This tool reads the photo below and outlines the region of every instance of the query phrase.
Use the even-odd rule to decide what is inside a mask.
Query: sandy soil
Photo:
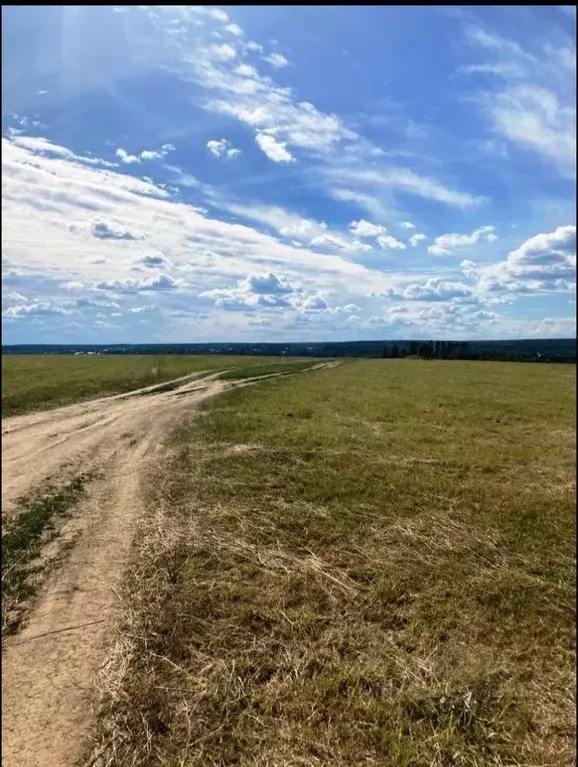
[[[189,381],[172,391],[144,396],[135,393],[93,401],[51,411],[6,419],[3,423],[2,467],[2,505],[7,514],[14,513],[14,501],[19,495],[52,474],[64,472],[77,473],[91,469],[101,470],[103,478],[88,485],[88,497],[79,507],[73,521],[77,542],[64,564],[48,582],[25,629],[4,643],[2,681],[3,712],[2,735],[2,762],[7,767],[72,767],[81,755],[89,733],[91,706],[95,696],[94,679],[106,653],[106,637],[115,609],[115,588],[127,558],[140,505],[139,479],[161,445],[160,440],[182,414],[196,404],[224,390],[226,383],[209,379]]]

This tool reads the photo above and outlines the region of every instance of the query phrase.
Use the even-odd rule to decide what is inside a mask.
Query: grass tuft
[[[2,637],[17,632],[21,625],[26,611],[26,600],[36,593],[47,564],[38,562],[42,547],[57,534],[57,526],[70,512],[84,493],[86,483],[94,477],[90,474],[80,474],[60,488],[48,485],[34,495],[20,499],[17,503],[20,510],[7,525],[2,536]]]

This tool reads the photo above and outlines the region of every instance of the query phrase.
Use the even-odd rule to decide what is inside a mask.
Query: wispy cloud
[[[262,58],[269,63],[277,69],[287,67],[290,63],[286,57],[279,53],[276,52]]]
[[[575,39],[558,37],[553,44],[547,37],[542,38],[542,45],[533,43],[533,50],[529,50],[516,41],[474,24],[466,26],[466,39],[473,48],[490,58],[484,62],[472,63],[459,67],[461,73],[473,75],[491,75],[495,77],[495,86],[479,85],[475,93],[475,97],[494,132],[519,148],[533,153],[554,164],[560,174],[570,178],[575,177],[576,159],[575,122],[576,118],[575,95],[576,50]]]
[[[473,7],[452,12],[426,8],[417,17],[400,8],[303,9],[293,24],[276,28],[276,13],[268,16],[266,37],[255,10],[204,6],[139,6],[78,12],[72,36],[76,46],[74,69],[57,88],[50,73],[64,66],[49,23],[34,52],[19,31],[31,11],[24,6],[13,11],[24,20],[10,29],[15,42],[3,60],[5,92],[11,102],[4,115],[3,166],[3,310],[11,340],[42,332],[60,338],[190,340],[201,336],[223,339],[312,337],[415,337],[553,333],[568,326],[575,264],[575,189],[575,36],[570,9]],[[325,34],[305,54],[301,24],[325,14]],[[337,31],[346,25],[370,32],[379,21],[384,44],[370,45],[365,32],[344,44]],[[437,23],[440,43],[431,50],[423,31]],[[396,66],[391,61],[393,27],[397,29]],[[391,14],[405,21],[397,26],[384,23]],[[61,13],[49,6],[47,18]]]
[[[460,234],[454,233],[444,234],[437,237],[432,245],[428,247],[428,252],[435,256],[443,256],[452,255],[456,250],[471,246],[476,244],[483,240],[490,243],[495,241],[499,238],[494,233],[496,227],[487,225],[480,227],[470,234]]]

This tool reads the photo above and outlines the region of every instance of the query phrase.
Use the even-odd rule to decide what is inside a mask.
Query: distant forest
[[[422,341],[400,340],[303,343],[244,343],[156,344],[80,345],[18,345],[2,347],[2,354],[162,354],[281,356],[348,358],[393,358],[413,356],[429,359],[502,361],[576,363],[576,339],[524,339],[520,340],[477,341]]]

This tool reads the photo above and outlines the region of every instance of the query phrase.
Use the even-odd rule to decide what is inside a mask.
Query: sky
[[[3,6],[2,11],[2,343],[155,343],[394,339],[474,339],[574,337],[576,332],[576,8],[571,6],[312,6]]]

